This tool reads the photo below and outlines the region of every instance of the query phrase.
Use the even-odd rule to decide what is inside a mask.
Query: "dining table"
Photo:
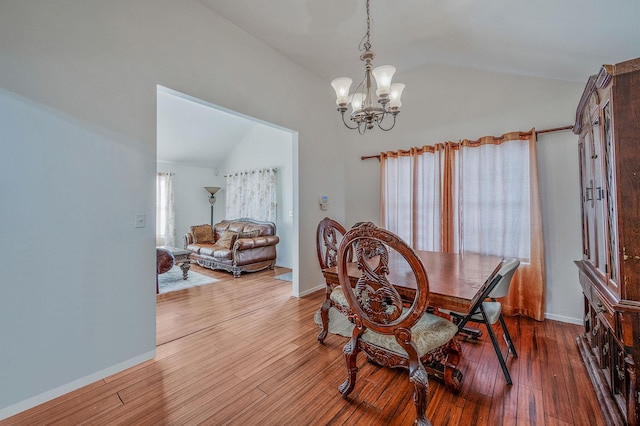
[[[427,273],[429,288],[428,304],[439,309],[467,313],[481,296],[481,289],[500,268],[503,258],[498,256],[485,255],[474,253],[450,253],[416,250],[425,267]],[[394,261],[393,256],[389,260],[389,268],[388,281],[392,283],[404,300],[409,301],[413,300],[417,286],[415,276],[406,262]],[[326,283],[335,286],[340,285],[336,266],[322,270]],[[356,262],[352,262],[347,265],[347,270],[352,286],[361,277]]]

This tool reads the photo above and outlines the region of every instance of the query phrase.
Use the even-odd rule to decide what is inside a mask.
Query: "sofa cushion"
[[[223,248],[230,249],[233,245],[238,237],[239,233],[227,230],[221,236],[217,242],[216,240],[216,245],[217,245]]]
[[[258,231],[260,236],[269,235],[273,235],[271,227],[266,225],[262,225],[250,223],[246,223],[244,227],[244,232],[249,232],[257,230]]]
[[[239,233],[244,231],[245,226],[246,222],[240,221],[231,221],[228,226],[228,230],[231,231]]]
[[[241,232],[238,236],[238,238],[254,238],[259,236],[260,234],[260,230],[256,229],[254,230]]]
[[[222,247],[216,244],[212,245],[206,245],[200,246],[199,254],[205,256],[213,257],[217,259],[223,259],[228,260],[232,259],[232,250]]]
[[[187,245],[186,249],[192,252],[197,254],[200,252],[201,246],[194,244],[191,244]]]
[[[229,223],[218,223],[214,225],[214,241],[217,241],[221,236],[228,228],[229,227]]]
[[[212,244],[214,241],[213,231],[212,227],[208,224],[202,224],[204,225],[191,226],[191,232],[193,236],[194,241],[193,242],[197,244]]]

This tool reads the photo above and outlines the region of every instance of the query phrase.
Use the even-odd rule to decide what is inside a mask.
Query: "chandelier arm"
[[[396,121],[396,114],[392,114],[393,118],[393,122],[391,126],[389,128],[385,128],[381,126],[381,122],[377,122],[378,127],[382,130],[384,131],[388,131],[392,129],[395,125]]]
[[[359,126],[353,127],[349,126],[345,120],[345,116],[344,111],[342,111],[338,110],[341,112],[342,120],[345,126],[348,128],[352,130],[359,129]]]

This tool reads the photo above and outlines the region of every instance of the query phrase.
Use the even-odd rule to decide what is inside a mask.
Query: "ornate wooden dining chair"
[[[499,270],[486,284],[478,301],[467,314],[455,312],[449,312],[458,326],[460,332],[464,334],[465,325],[469,322],[478,323],[484,323],[487,329],[507,383],[511,386],[512,380],[507,368],[505,359],[511,351],[513,358],[517,358],[517,353],[502,314],[501,303],[496,300],[507,296],[513,275],[520,264],[518,259],[512,258],[504,260]],[[500,322],[505,340],[507,344],[507,351],[504,357],[498,343],[496,336],[493,330],[493,326],[496,322]]]
[[[427,372],[443,378],[450,389],[458,391],[461,379],[456,367],[460,354],[460,345],[454,337],[459,329],[451,321],[427,312],[429,289],[428,277],[424,265],[414,250],[396,235],[371,223],[364,223],[346,233],[340,245],[338,255],[338,277],[345,297],[352,312],[351,317],[355,324],[351,338],[343,350],[348,377],[338,389],[346,398],[355,387],[357,371],[357,356],[360,351],[364,352],[369,361],[380,366],[408,369],[409,379],[414,385],[414,401],[417,414],[416,418],[419,425],[431,425],[426,415],[428,388]],[[406,262],[416,281],[416,295],[413,301],[403,301],[390,279],[390,258],[394,262]],[[360,273],[355,284],[348,274],[349,252],[354,245],[356,260]],[[411,304],[406,308],[403,303]]]
[[[337,265],[337,257],[339,244],[346,232],[345,228],[335,220],[326,217],[318,224],[316,238],[317,254],[320,267],[323,270]],[[350,309],[340,286],[334,286],[328,283],[326,284],[325,299],[320,307],[322,328],[317,338],[322,344],[327,335],[329,327],[329,311],[332,306],[338,311],[347,316],[350,314]]]

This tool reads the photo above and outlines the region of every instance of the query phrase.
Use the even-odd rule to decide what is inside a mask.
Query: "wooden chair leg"
[[[317,338],[320,343],[323,343],[326,337],[328,332],[329,320],[329,310],[331,306],[331,302],[329,299],[325,299],[325,300],[321,306],[320,312],[321,312],[322,329],[318,335]]]
[[[446,388],[455,394],[459,393],[461,388],[463,377],[462,373],[456,368],[461,358],[461,346],[458,340],[454,338],[446,345],[447,357],[442,363],[444,367],[444,380]]]
[[[421,364],[417,368],[410,372],[409,380],[414,384],[414,401],[416,412],[416,424],[420,426],[431,426],[431,423],[426,415],[426,411],[428,400],[428,376],[426,371]]]
[[[358,372],[357,363],[357,357],[358,353],[357,340],[352,338],[344,347],[343,351],[347,372],[347,379],[339,386],[339,390],[343,397],[347,397],[355,387],[357,372]]]

